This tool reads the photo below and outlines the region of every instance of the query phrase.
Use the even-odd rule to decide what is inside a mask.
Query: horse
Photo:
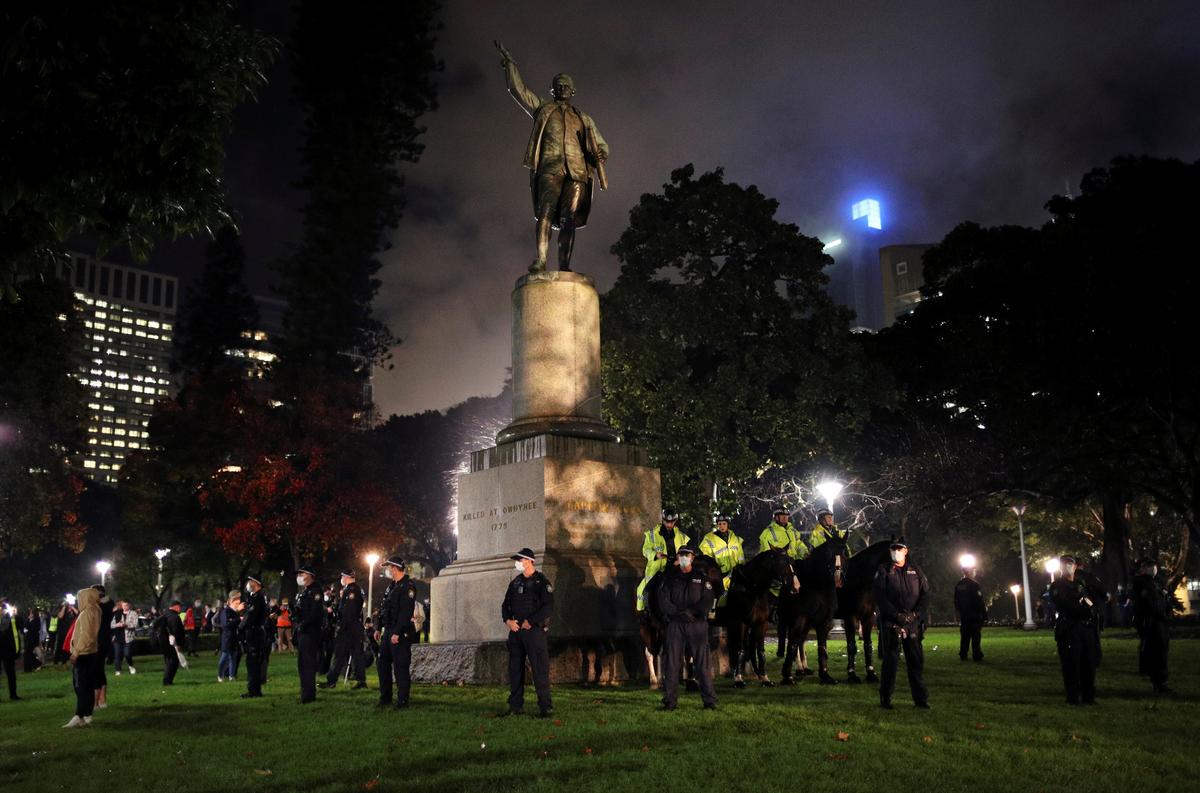
[[[792,669],[799,649],[803,647],[808,632],[811,628],[816,634],[818,646],[819,680],[823,686],[838,682],[829,675],[827,641],[835,616],[838,598],[836,593],[842,584],[842,566],[847,554],[846,539],[833,537],[820,545],[806,558],[793,561],[792,565],[800,586],[799,592],[781,592],[778,609],[780,626],[786,626],[788,638],[781,683],[785,685],[795,685]]]
[[[872,593],[873,581],[878,567],[888,561],[891,540],[875,543],[847,560],[843,568],[843,585],[839,591],[837,617],[843,621],[847,645],[847,683],[856,684],[863,682],[856,672],[857,641],[856,634],[861,627],[867,682],[878,682],[873,662],[872,647],[872,635],[875,624],[875,605]]]
[[[645,610],[640,612],[639,633],[643,643],[651,689],[659,687],[661,678],[661,654],[664,648],[667,621],[659,611],[658,593],[663,585],[665,570],[654,575],[646,585],[647,606]],[[710,556],[701,554],[695,557],[693,563],[693,572],[698,573],[712,584],[716,599],[724,593],[723,575],[715,559]],[[691,679],[690,661],[684,673],[689,678],[688,687],[690,691],[694,683]]]
[[[761,650],[770,611],[769,600],[770,589],[775,582],[789,582],[793,591],[798,591],[800,585],[793,572],[788,555],[780,548],[757,554],[747,563],[737,567],[732,571],[730,588],[724,606],[718,609],[715,623],[727,629],[727,648],[736,688],[745,688],[743,672],[748,652],[753,652],[752,669],[764,687],[774,685],[766,676],[765,657]]]

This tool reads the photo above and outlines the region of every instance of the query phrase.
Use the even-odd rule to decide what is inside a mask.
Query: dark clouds
[[[376,396],[383,414],[446,407],[470,396],[497,393],[509,362],[509,290],[533,256],[527,173],[520,165],[531,122],[507,94],[492,38],[506,42],[530,87],[544,93],[554,72],[569,71],[579,85],[578,105],[592,115],[612,148],[609,191],[598,196],[589,226],[578,235],[576,265],[607,289],[618,268],[608,251],[641,193],[658,190],[673,168],[692,161],[702,170],[724,165],[729,180],[754,184],[781,201],[780,215],[813,236],[828,237],[845,225],[849,202],[870,192],[884,201],[884,243],[938,240],[959,221],[1039,224],[1045,199],[1118,153],[1141,153],[1195,160],[1200,153],[1200,3],[946,3],[564,2],[446,2],[438,52],[445,62],[437,113],[428,116],[425,157],[409,172],[410,205],[385,254],[378,311],[405,341],[395,352],[393,370],[376,375]],[[256,263],[280,255],[296,228],[294,213],[303,198],[286,188],[293,159],[280,148],[299,145],[297,118],[272,95],[237,135],[257,137],[257,152],[239,147],[230,176]]]

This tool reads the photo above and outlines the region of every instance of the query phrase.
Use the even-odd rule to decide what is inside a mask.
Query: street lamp
[[[968,570],[974,570],[976,567],[976,558],[973,554],[965,553],[959,557],[959,564],[961,569],[965,571]]]
[[[96,563],[95,568],[100,573],[100,582],[101,586],[105,585],[106,576],[108,572],[112,567],[111,563],[107,561],[100,561]]]
[[[1025,616],[1024,629],[1029,630],[1037,629],[1032,619],[1032,605],[1029,587],[1028,567],[1023,532],[1023,516],[1027,507],[1023,505],[1013,505],[1011,508],[1018,518],[1019,537],[1021,556],[1022,588],[1024,592],[1025,610]]]
[[[1045,570],[1050,576],[1051,583],[1053,583],[1055,575],[1060,572],[1061,566],[1059,558],[1052,558],[1046,562],[1044,566]]]
[[[373,573],[374,567],[380,558],[380,554],[372,552],[366,555],[365,559],[368,563],[369,567],[368,586],[368,603],[367,618],[372,619],[373,585],[374,578]],[[372,627],[375,627],[372,621]]]
[[[1010,588],[1014,598],[1014,605],[1016,617],[1016,622],[1020,623],[1020,606],[1018,597],[1023,588],[1018,584],[1013,584]]]
[[[844,488],[843,484],[834,480],[828,480],[818,484],[815,489],[825,500],[830,511],[833,512],[833,504]]]
[[[161,597],[163,589],[163,574],[164,560],[170,553],[170,548],[160,548],[155,550],[154,554],[158,562],[158,573],[156,589],[156,594]]]

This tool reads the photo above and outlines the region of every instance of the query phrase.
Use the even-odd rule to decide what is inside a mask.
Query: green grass
[[[719,711],[702,712],[697,694],[683,694],[677,713],[655,712],[659,697],[640,684],[603,688],[555,687],[556,721],[493,717],[504,708],[506,692],[497,687],[416,686],[408,712],[375,711],[376,691],[322,690],[316,704],[300,707],[294,655],[274,655],[265,698],[240,701],[244,683],[215,683],[215,657],[205,656],[164,691],[159,658],[142,658],[135,676],[109,674],[109,708],[97,712],[91,729],[62,730],[74,710],[69,674],[52,669],[18,677],[23,703],[0,702],[0,788],[6,791],[107,790],[230,791],[463,790],[632,791],[647,793],[684,787],[715,791],[879,791],[900,785],[925,791],[1049,791],[1069,784],[1095,791],[1186,790],[1194,785],[1195,734],[1200,682],[1195,662],[1200,639],[1177,640],[1172,646],[1173,696],[1156,699],[1135,671],[1136,642],[1110,631],[1098,680],[1099,707],[1082,709],[1065,706],[1052,635],[997,628],[984,631],[985,663],[959,662],[956,630],[934,630],[925,639],[932,712],[911,708],[902,668],[894,712],[881,711],[874,685],[819,687],[811,677],[795,688],[734,690],[726,679],[718,682]],[[831,667],[842,677],[844,644],[833,644]]]

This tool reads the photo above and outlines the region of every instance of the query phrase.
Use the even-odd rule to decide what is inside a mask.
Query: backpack
[[[426,620],[426,613],[423,604],[419,601],[414,602],[412,621],[416,633],[420,633]]]

